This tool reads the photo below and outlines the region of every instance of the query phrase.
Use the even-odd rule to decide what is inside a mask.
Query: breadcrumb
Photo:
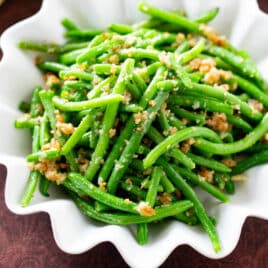
[[[264,108],[263,104],[255,99],[250,99],[248,102],[249,106],[253,108],[255,110],[261,112],[265,109]]]
[[[212,43],[216,45],[225,47],[227,44],[227,40],[225,36],[222,36],[218,34],[216,30],[212,27],[204,24],[201,24],[200,27],[200,29],[208,39]]]
[[[223,113],[213,113],[213,114],[210,118],[206,120],[206,124],[211,128],[214,130],[223,131],[229,130],[231,127],[231,125],[227,122],[227,118],[225,114]]]
[[[236,161],[230,158],[225,158],[224,160],[223,158],[221,162],[225,165],[231,168],[236,166],[237,165]]]
[[[212,183],[213,181],[214,170],[210,170],[204,167],[201,167],[201,170],[199,171],[199,175],[207,181],[207,182]]]
[[[106,191],[106,182],[102,182],[104,181],[97,183],[99,184],[99,188],[104,191]]]
[[[143,112],[139,112],[134,114],[134,118],[135,124],[138,124],[144,121],[148,118],[148,112],[146,111],[141,111]]]
[[[41,147],[41,151],[47,151],[45,150],[55,149],[60,150],[61,148],[61,146],[57,139],[53,138],[52,138],[49,143],[45,144]]]
[[[182,143],[180,147],[181,151],[185,153],[189,152],[189,151],[191,147],[191,145],[195,143],[195,139],[193,138],[191,138],[187,140]]]
[[[109,137],[111,138],[115,136],[116,134],[116,129],[115,128],[111,128],[109,131]]]
[[[172,202],[172,198],[170,194],[166,192],[162,193],[159,197],[159,201],[162,203],[160,204],[166,205],[171,203]]]
[[[135,208],[135,210],[137,210],[141,216],[154,216],[155,214],[155,210],[150,206],[148,202],[141,201]]]

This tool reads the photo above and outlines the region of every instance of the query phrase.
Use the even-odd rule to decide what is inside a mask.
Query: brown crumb
[[[46,73],[45,76],[45,83],[48,88],[52,87],[56,85],[59,85],[60,83],[60,79],[54,74],[50,73]]]
[[[79,64],[79,68],[80,70],[85,71],[87,67],[87,65],[83,63],[81,64]]]
[[[227,44],[227,40],[225,36],[220,36],[214,28],[210,26],[204,25],[206,24],[201,24],[200,27],[200,29],[208,39],[212,43],[216,45],[223,46],[224,48]]]
[[[225,81],[230,79],[232,75],[233,74],[229,71],[227,71],[215,68],[214,66],[213,68],[211,68],[209,72],[205,74],[204,81],[208,84],[214,85],[216,84],[220,84],[220,83],[222,80]]]
[[[175,195],[178,199],[182,199],[183,196],[180,190],[178,189],[177,188],[174,192]]]
[[[115,136],[116,134],[116,129],[115,128],[111,128],[110,130],[109,128],[109,137],[111,138]]]
[[[119,64],[120,60],[118,55],[114,54],[115,55],[110,56],[108,60],[108,63],[115,64]]]
[[[155,107],[156,106],[156,102],[154,100],[150,100],[149,103],[149,104],[151,107]]]
[[[53,181],[54,181],[58,184],[62,183],[65,179],[66,179],[67,175],[64,171],[64,173],[58,171],[58,170],[60,167],[58,163],[57,164],[55,159],[51,160],[43,159],[38,162],[39,163],[34,164],[32,168],[33,170],[37,170],[44,174],[47,179]]]
[[[53,138],[52,138],[49,143],[43,145],[41,149],[41,151],[47,151],[45,150],[55,149],[60,150],[61,148],[61,146],[57,139]]]
[[[169,135],[172,135],[176,133],[178,129],[175,127],[170,127],[168,131]]]
[[[204,178],[205,178],[206,181],[210,183],[214,182],[213,181],[214,170],[210,170],[204,167],[201,167],[201,170],[199,171],[199,175]]]
[[[131,203],[130,199],[126,198],[125,200],[124,198],[124,202],[127,204],[130,204]]]
[[[75,130],[74,126],[70,123],[65,123],[57,122],[56,125],[58,131],[60,131],[60,132],[65,134],[68,135],[72,134]]]
[[[225,158],[224,160],[223,158],[221,162],[225,165],[231,168],[235,167],[237,163],[236,162],[236,161],[230,158]]]
[[[132,186],[133,184],[132,180],[130,179],[132,178],[127,178],[125,181],[125,182],[128,186]]]
[[[148,202],[141,201],[135,208],[135,210],[137,210],[141,216],[154,216],[155,214],[155,210],[150,206]]]
[[[255,110],[261,112],[264,110],[264,107],[262,103],[255,99],[250,99],[248,102],[249,106],[253,108]]]
[[[172,202],[172,198],[170,194],[166,192],[162,193],[159,197],[159,199],[162,205],[166,205],[171,203]]]
[[[125,104],[129,104],[130,100],[131,102],[132,97],[130,92],[126,90],[124,93],[124,97],[123,102]]]
[[[181,151],[185,153],[189,152],[189,151],[191,147],[191,145],[195,143],[195,139],[193,138],[191,138],[187,140],[182,143],[180,147]]]
[[[134,114],[134,118],[135,124],[138,124],[144,121],[148,118],[148,112],[146,111],[141,111],[143,112],[139,112]]]
[[[206,120],[206,124],[211,128],[214,130],[223,131],[229,130],[231,127],[232,126],[228,124],[226,115],[223,113],[213,113],[213,114],[210,118]]]
[[[170,58],[170,54],[167,52],[162,52],[159,56],[159,61],[164,64],[167,68],[170,68],[171,66]]]
[[[102,182],[104,181],[100,182],[99,183],[99,188],[104,191],[106,191],[106,182]]]
[[[36,65],[40,64],[42,60],[41,56],[39,55],[35,57],[34,61]]]

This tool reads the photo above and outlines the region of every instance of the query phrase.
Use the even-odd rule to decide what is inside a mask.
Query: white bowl
[[[28,214],[40,211],[45,211],[50,215],[53,233],[57,244],[63,251],[74,254],[81,253],[104,241],[109,241],[114,244],[128,264],[134,267],[154,267],[160,265],[176,247],[182,244],[187,244],[206,256],[212,258],[220,258],[229,254],[237,244],[240,234],[242,225],[246,217],[250,215],[268,219],[268,182],[266,177],[268,170],[268,165],[264,165],[254,168],[247,172],[248,180],[237,185],[237,191],[230,204],[220,204],[206,194],[200,191],[200,196],[208,210],[210,215],[215,215],[219,221],[217,227],[223,248],[219,254],[214,253],[207,235],[198,227],[190,227],[175,221],[153,226],[150,230],[150,242],[144,246],[139,246],[135,240],[132,227],[128,228],[97,223],[84,217],[72,202],[59,192],[57,188],[53,188],[50,198],[43,198],[37,191],[30,205],[26,208],[21,208],[19,202],[28,174],[24,158],[30,151],[30,136],[28,131],[16,130],[13,126],[13,122],[20,114],[16,108],[20,100],[27,100],[33,87],[43,83],[42,76],[33,63],[34,54],[17,49],[17,43],[22,40],[63,42],[63,30],[59,21],[64,17],[69,17],[82,26],[104,27],[111,22],[133,22],[138,20],[142,17],[136,9],[137,0],[107,0],[45,0],[40,11],[36,15],[17,24],[8,29],[1,37],[1,44],[4,54],[0,67],[0,123],[1,127],[0,136],[0,162],[7,166],[8,172],[5,193],[6,204],[11,211],[18,214]],[[255,0],[226,1],[222,0],[203,0],[189,1],[170,0],[162,1],[149,1],[164,8],[184,8],[191,17],[215,6],[221,7],[221,12],[213,24],[221,33],[225,33],[234,45],[248,50],[257,64],[264,76],[268,79],[268,37],[267,33],[268,17],[259,11]]]

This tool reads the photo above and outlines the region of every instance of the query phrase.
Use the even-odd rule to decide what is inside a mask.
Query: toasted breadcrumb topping
[[[199,171],[199,175],[204,178],[207,182],[212,183],[213,181],[214,170],[210,170],[204,167],[201,167],[201,170]]]
[[[171,66],[170,58],[170,54],[167,52],[162,52],[159,56],[159,61],[164,64],[167,68],[170,68]]]
[[[130,199],[126,198],[125,200],[124,198],[124,202],[127,204],[130,204],[131,203]]]
[[[134,114],[134,118],[135,124],[138,124],[145,121],[148,117],[148,112],[146,111],[141,111],[143,112],[139,112]]]
[[[49,88],[55,85],[59,85],[60,83],[60,79],[54,74],[50,73],[46,73],[45,76],[45,83],[48,88]]]
[[[187,140],[182,143],[180,147],[181,151],[185,153],[189,152],[189,151],[191,147],[191,144],[192,146],[195,142],[195,139],[193,138],[191,138]]]
[[[47,179],[55,182],[58,184],[62,183],[66,178],[67,176],[68,175],[64,172],[59,172],[58,170],[61,168],[59,163],[56,163],[56,160],[52,159],[54,160],[41,159],[39,162],[31,166],[30,168],[34,170],[37,170],[43,174],[44,174]]]
[[[248,102],[249,106],[253,108],[255,110],[261,112],[264,110],[264,107],[262,103],[255,99],[250,99]]]
[[[135,210],[137,210],[141,216],[154,216],[155,214],[155,210],[150,206],[148,202],[141,201],[135,208]]]
[[[115,128],[111,128],[110,130],[109,128],[109,137],[111,138],[115,136],[116,134],[116,129]]]
[[[206,73],[204,79],[204,80],[207,84],[216,85],[220,84],[222,82],[220,81],[225,81],[230,79],[232,76],[232,72],[219,69],[215,68],[217,67],[212,67],[209,72]]]
[[[155,107],[156,106],[156,102],[154,100],[150,100],[149,103],[149,104],[151,107]]]
[[[235,167],[237,165],[236,161],[230,158],[225,158],[224,160],[223,158],[221,162],[225,165],[231,168]]]
[[[213,113],[213,114],[210,118],[206,120],[206,124],[211,128],[214,130],[221,131],[225,131],[230,129],[231,127],[231,125],[227,122],[227,118],[225,114],[223,113]]]
[[[160,195],[159,196],[159,201],[160,201],[162,205],[166,205],[171,203],[172,202],[172,198],[170,194],[166,192],[165,192]]]
[[[72,134],[75,130],[74,126],[70,123],[65,123],[57,122],[56,125],[58,131],[60,131],[60,132],[65,134],[68,135]]]
[[[227,41],[226,37],[218,34],[216,30],[212,27],[204,24],[201,24],[200,27],[200,29],[211,43],[215,44],[216,45],[225,47],[227,45]]]
[[[110,56],[108,60],[108,63],[115,64],[119,64],[120,60],[119,56],[117,54],[113,54],[115,55]]]
[[[45,144],[41,147],[41,151],[47,151],[45,150],[55,149],[59,150],[61,149],[61,145],[60,144],[56,138],[52,138],[49,143]]]
[[[126,90],[124,93],[124,97],[123,102],[125,104],[129,104],[130,100],[131,102],[132,97],[130,92]]]
[[[102,181],[102,182],[97,183],[99,184],[99,188],[104,191],[106,191],[106,185],[107,183]]]

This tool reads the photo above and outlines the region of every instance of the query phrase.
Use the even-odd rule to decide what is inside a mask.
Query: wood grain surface
[[[44,213],[40,213],[26,216],[19,216],[12,213],[7,209],[4,201],[4,192],[6,172],[6,168],[0,165],[0,268],[13,267],[33,268],[50,267],[117,267],[128,267],[114,246],[110,242],[103,243],[83,254],[77,255],[70,255],[62,252],[55,244],[48,215]],[[240,239],[236,248],[228,257],[218,260],[211,260],[201,255],[188,246],[181,246],[175,249],[161,267],[178,267],[182,268],[199,267],[211,267],[215,268],[222,267],[229,268],[238,267],[245,268],[249,267],[264,268],[268,267],[268,221],[263,220],[250,217],[246,221],[243,227]],[[0,34],[9,26],[20,20],[33,14],[40,8],[41,0],[7,0],[0,8]],[[268,12],[268,0],[259,0],[260,7],[264,10]]]

